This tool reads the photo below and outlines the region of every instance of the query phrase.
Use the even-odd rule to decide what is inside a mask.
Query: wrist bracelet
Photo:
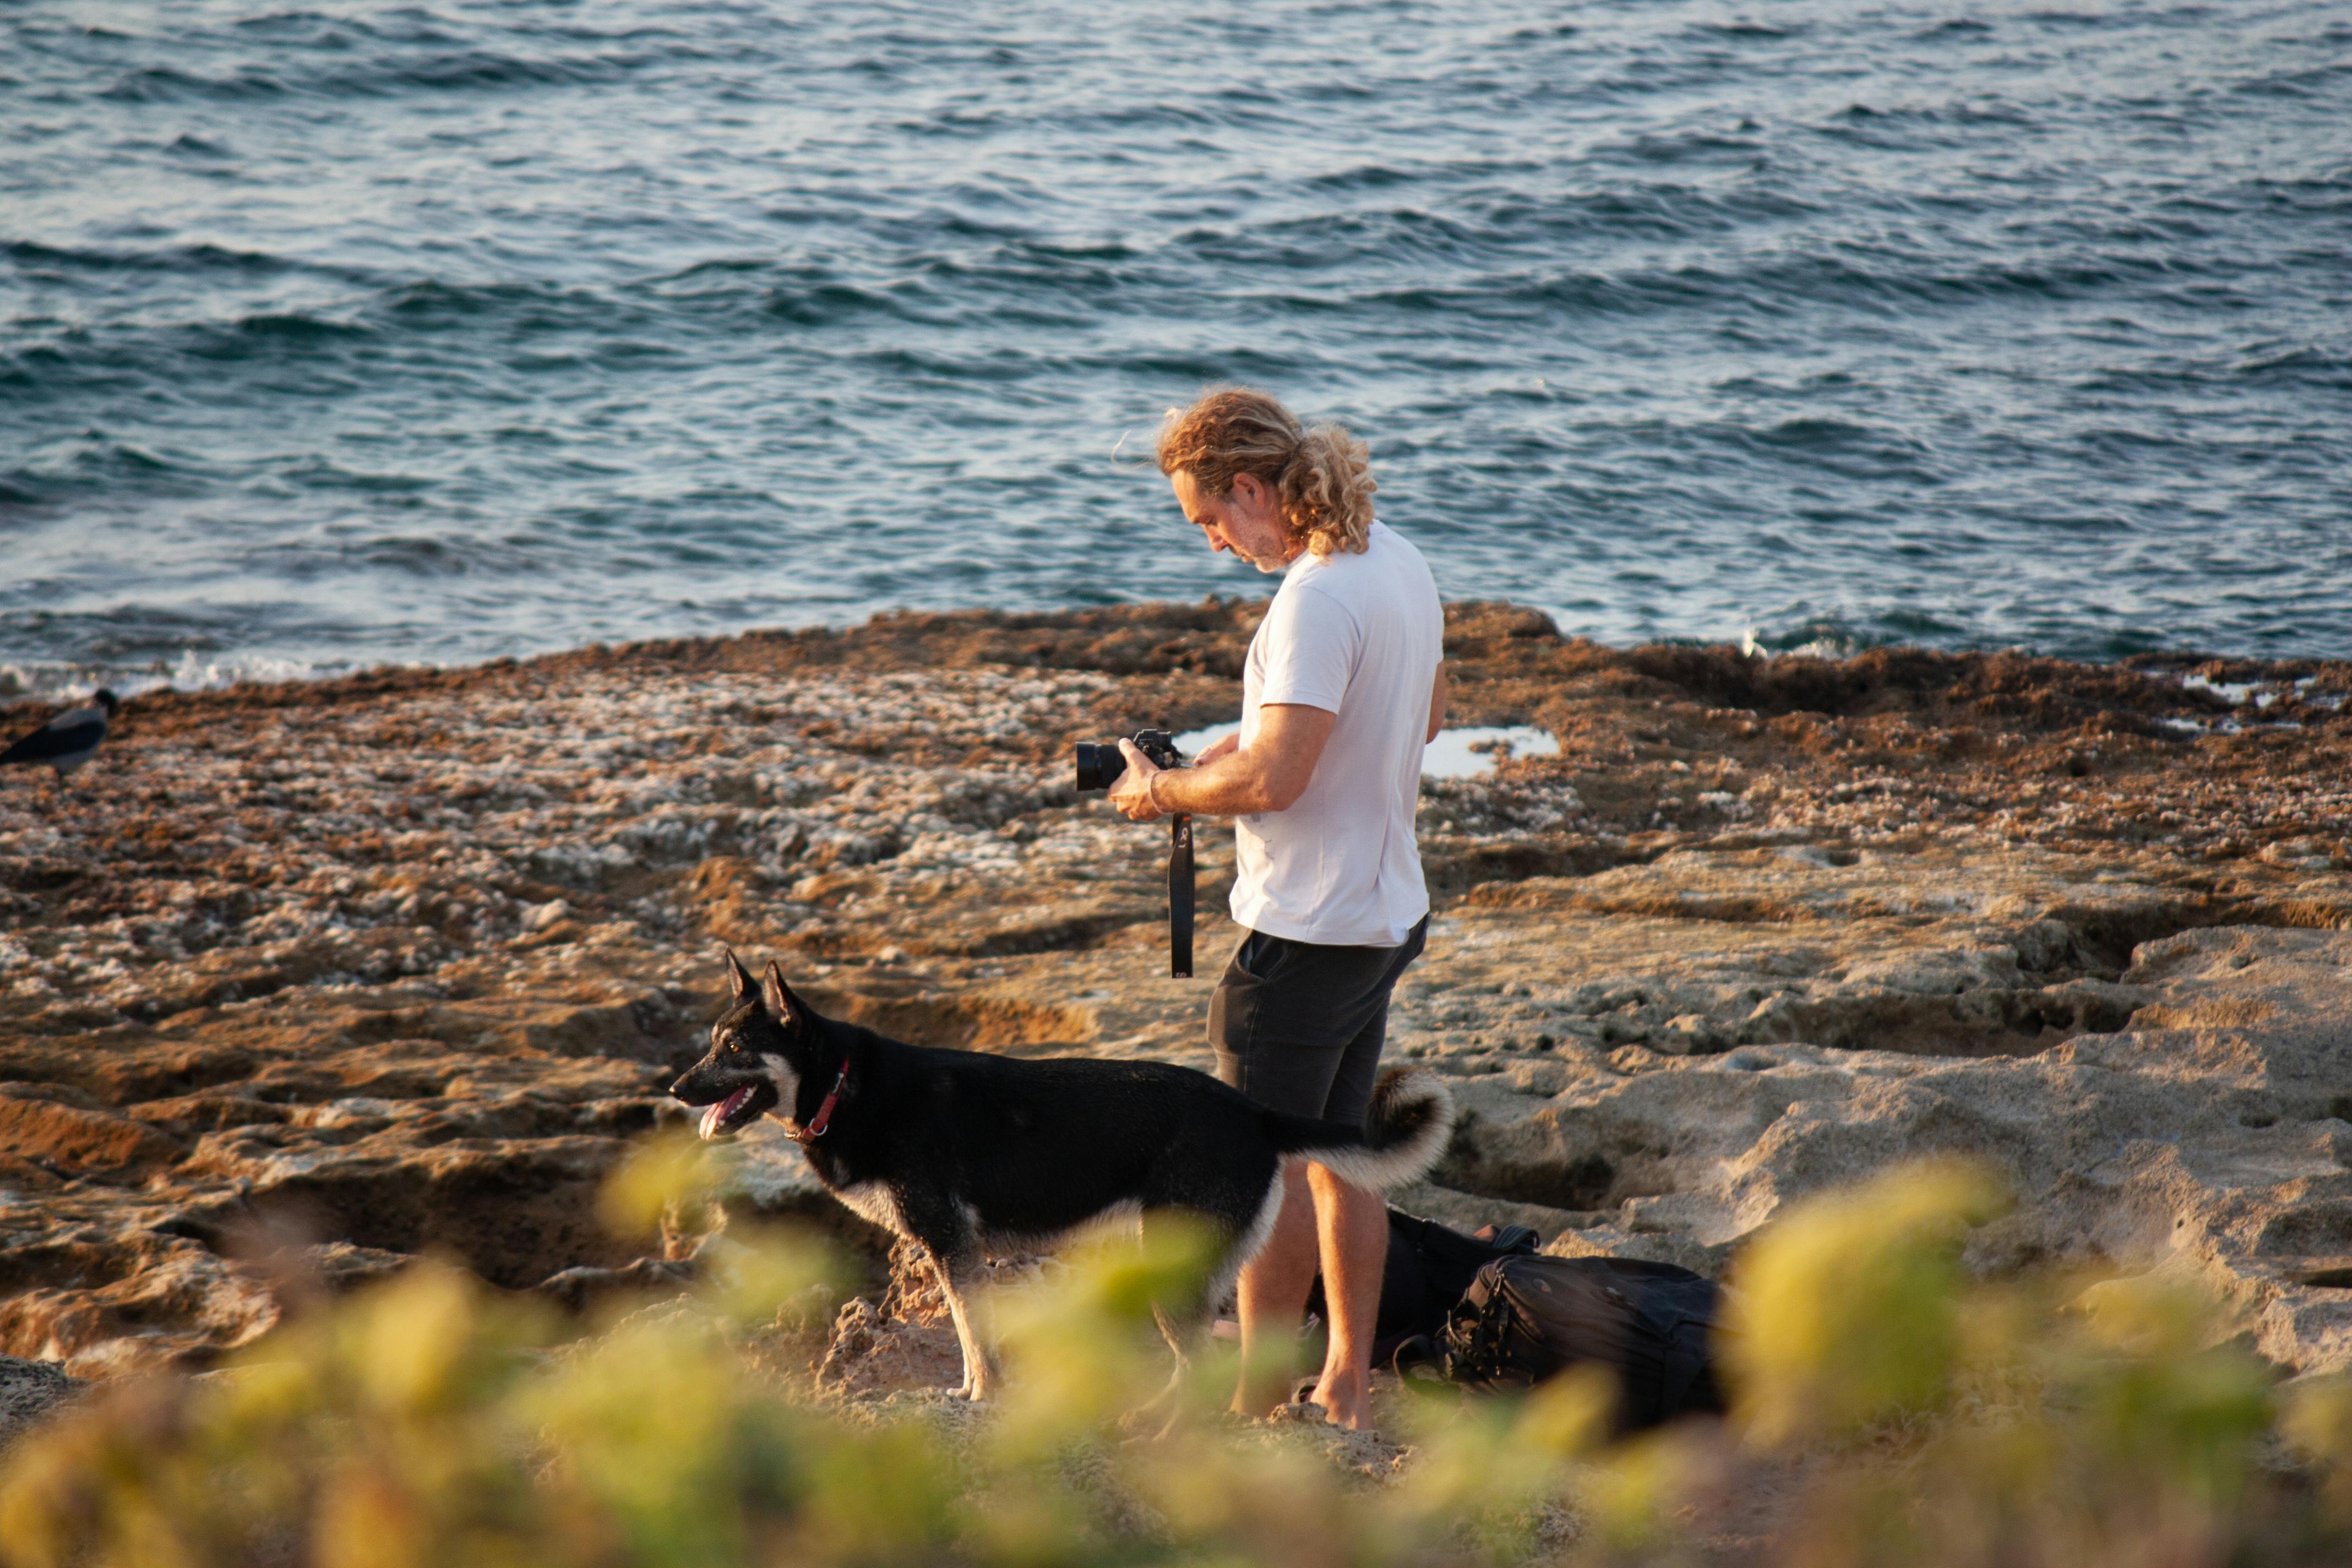
[[[1166,808],[1157,800],[1157,787],[1159,779],[1164,775],[1164,770],[1155,772],[1149,776],[1147,783],[1147,799],[1155,810],[1165,814]]]

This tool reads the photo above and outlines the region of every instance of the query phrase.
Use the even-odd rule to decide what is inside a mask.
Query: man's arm
[[[1237,728],[1215,741],[1193,758],[1192,765],[1202,766],[1218,761],[1238,750],[1241,742]]]
[[[1127,741],[1119,742],[1128,769],[1110,792],[1111,803],[1132,820],[1148,821],[1162,815],[1235,816],[1287,809],[1305,791],[1337,718],[1330,710],[1302,704],[1265,704],[1259,710],[1259,729],[1254,742],[1196,767],[1166,771],[1153,795],[1152,776],[1162,773]]]
[[[1427,728],[1424,744],[1433,742],[1441,731],[1444,716],[1447,684],[1444,667],[1441,659],[1437,667],[1433,683]]]

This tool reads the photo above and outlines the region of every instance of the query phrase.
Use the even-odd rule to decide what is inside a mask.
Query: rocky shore
[[[1202,980],[1165,977],[1158,833],[1070,790],[1068,746],[1155,723],[1180,730],[1233,718],[1255,605],[1213,601],[1050,616],[887,616],[856,629],[593,648],[523,662],[132,700],[101,757],[63,789],[21,775],[0,780],[0,1352],[98,1379],[159,1363],[200,1366],[301,1304],[436,1249],[500,1286],[578,1302],[690,1271],[694,1235],[642,1258],[599,1226],[593,1195],[632,1140],[674,1114],[659,1087],[701,1047],[723,944],[780,960],[819,1005],[908,1039],[1024,1054],[1150,1056],[1205,1066],[1202,1010],[1233,931],[1219,916],[1231,839],[1204,833]],[[1561,752],[1424,787],[1423,847],[1438,904],[1429,952],[1399,993],[1391,1048],[1448,1075],[1467,1114],[1445,1166],[1402,1202],[1448,1221],[1525,1218],[1561,1250],[1628,1252],[1717,1270],[1791,1197],[1926,1152],[1979,1155],[2007,1172],[2020,1202],[1976,1244],[1984,1268],[2051,1261],[2182,1273],[2224,1291],[2265,1356],[2303,1372],[2352,1364],[2352,666],[2147,658],[2115,667],[1889,649],[1838,659],[1585,644],[1514,606],[1450,608],[1451,723],[1538,725]],[[814,1192],[790,1143],[756,1136],[745,1205],[806,1215],[871,1248],[860,1223]],[[70,1388],[53,1373],[15,1370],[9,1386]]]

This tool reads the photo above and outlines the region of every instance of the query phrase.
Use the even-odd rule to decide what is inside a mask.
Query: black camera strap
[[[1169,926],[1171,978],[1192,977],[1195,900],[1192,823],[1191,816],[1178,815],[1171,818],[1171,845],[1167,873],[1170,910]]]

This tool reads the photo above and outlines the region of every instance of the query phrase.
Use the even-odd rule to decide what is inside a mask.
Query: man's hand
[[[1108,794],[1110,803],[1131,821],[1147,822],[1158,819],[1163,814],[1151,802],[1150,793],[1151,776],[1161,771],[1129,740],[1122,738],[1118,742],[1127,765],[1125,770]]]
[[[1259,709],[1260,724],[1255,742],[1244,750],[1234,736],[1206,749],[1192,766],[1169,772],[1169,781],[1159,786],[1156,804],[1150,795],[1154,779],[1163,772],[1126,741],[1118,742],[1127,768],[1108,794],[1112,805],[1131,820],[1145,822],[1173,814],[1227,816],[1286,810],[1307,788],[1336,719],[1332,712],[1307,705],[1269,704]]]

